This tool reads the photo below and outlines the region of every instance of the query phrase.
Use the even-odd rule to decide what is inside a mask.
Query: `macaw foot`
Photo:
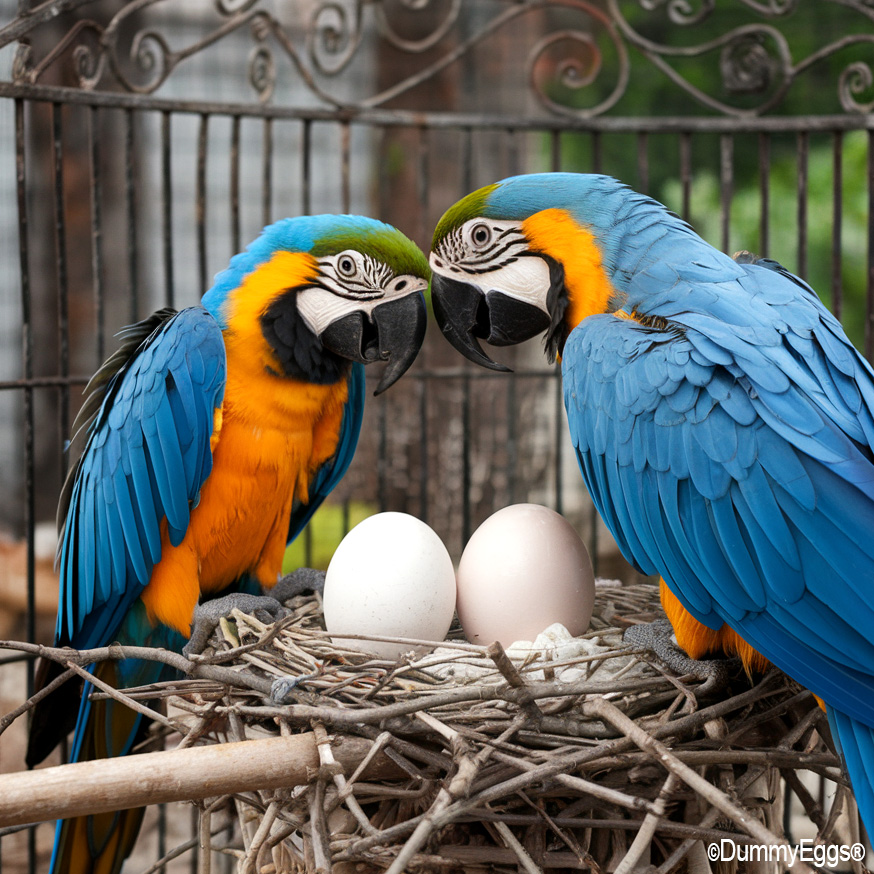
[[[272,622],[288,614],[288,611],[281,602],[271,595],[255,595],[243,593],[234,593],[196,605],[189,642],[183,648],[183,654],[187,657],[201,653],[205,648],[210,637],[222,618],[230,614],[232,610],[237,609],[244,613],[251,614],[262,611],[266,613]]]
[[[304,567],[297,570],[280,578],[272,588],[263,590],[265,594],[280,602],[284,603],[297,596],[309,591],[319,594],[323,593],[326,575],[324,571]]]
[[[623,640],[627,643],[650,651],[679,676],[693,676],[705,681],[698,691],[702,693],[709,693],[725,686],[736,669],[740,667],[739,658],[699,660],[690,658],[678,645],[670,622],[666,619],[659,619],[651,623],[630,626],[624,633]]]

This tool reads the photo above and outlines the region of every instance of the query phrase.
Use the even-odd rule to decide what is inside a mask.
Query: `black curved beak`
[[[473,362],[497,371],[510,371],[508,367],[492,360],[483,350],[477,338],[498,346],[514,345],[537,335],[550,327],[551,318],[543,310],[493,289],[485,293],[474,285],[433,273],[431,282],[432,304],[437,322],[446,338],[460,353]]]
[[[427,322],[427,313],[423,293],[416,292],[378,304],[369,314],[362,311],[353,312],[331,323],[320,335],[321,343],[331,351],[347,359],[365,364],[377,361],[387,361],[386,366],[374,394],[378,395],[395,383],[407,370],[416,358],[424,339]]]

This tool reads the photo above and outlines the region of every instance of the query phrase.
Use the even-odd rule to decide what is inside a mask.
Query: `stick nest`
[[[189,726],[183,745],[315,731],[321,761],[308,785],[291,790],[250,793],[206,805],[200,836],[210,833],[208,817],[224,807],[235,812],[243,843],[224,850],[238,856],[243,871],[460,871],[691,871],[708,844],[728,837],[737,844],[783,841],[783,803],[793,797],[794,819],[827,842],[836,842],[847,825],[841,811],[852,803],[828,739],[828,724],[812,696],[776,670],[749,679],[734,662],[723,662],[711,677],[678,676],[651,654],[622,641],[627,627],[664,617],[653,585],[622,586],[599,581],[592,624],[569,657],[567,647],[512,660],[499,645],[483,647],[466,644],[457,628],[442,649],[420,656],[411,651],[391,661],[335,645],[325,633],[318,596],[299,596],[286,604],[291,614],[274,624],[236,611],[218,627],[201,659],[269,680],[287,680],[281,705],[245,685],[186,679],[164,690],[175,722]],[[354,773],[344,773],[331,754],[331,741],[347,735],[372,741],[369,757]],[[804,770],[838,783],[831,810],[824,810],[801,780]],[[362,774],[375,756],[387,757],[396,765],[395,777],[371,783]],[[223,823],[212,828],[214,847],[227,842]]]

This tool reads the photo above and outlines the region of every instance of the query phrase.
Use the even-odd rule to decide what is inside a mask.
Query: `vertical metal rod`
[[[105,357],[105,316],[103,274],[102,190],[102,174],[100,164],[100,136],[98,132],[100,111],[97,107],[91,107],[88,112],[88,134],[90,146],[90,168],[91,182],[90,191],[92,254],[92,280],[94,296],[96,344],[96,365],[102,363]]]
[[[377,468],[377,500],[380,513],[386,511],[388,507],[388,461],[387,410],[388,404],[384,397],[378,405],[378,445]]]
[[[134,148],[135,140],[134,121],[135,117],[133,109],[125,109],[125,196],[127,216],[130,321],[135,323],[139,316],[139,303],[137,245],[135,185],[135,163]]]
[[[27,208],[27,181],[25,143],[25,105],[22,99],[16,98],[15,105],[16,179],[19,236],[19,260],[21,281],[22,333],[22,376],[29,381],[33,375],[33,334],[29,261],[29,224]],[[23,518],[25,532],[27,577],[26,584],[26,640],[33,643],[36,639],[35,570],[35,425],[33,388],[26,386],[23,390],[24,495]],[[28,830],[28,870],[35,873],[37,855],[36,826]],[[26,695],[29,699],[34,693],[34,663],[29,659],[26,664]]]
[[[508,148],[508,156],[507,161],[508,171],[507,176],[513,176],[518,175],[520,171],[520,151],[518,139],[518,132],[512,128],[507,128],[506,133],[506,140]]]
[[[733,194],[733,152],[734,140],[732,134],[721,134],[720,139],[720,170],[721,204],[721,246],[723,251],[727,253],[730,251],[730,228],[731,202]]]
[[[231,233],[231,255],[240,252],[241,248],[240,203],[240,135],[241,119],[240,115],[233,115],[232,122],[230,156],[230,181]]]
[[[692,138],[690,132],[681,132],[680,137],[680,173],[682,204],[681,209],[681,216],[686,221],[691,221],[691,199],[692,177]]]
[[[302,121],[301,138],[301,183],[302,193],[301,214],[308,215],[311,211],[311,157],[312,123],[308,118]]]
[[[66,237],[64,184],[64,172],[62,104],[55,102],[52,106],[52,125],[53,133],[52,148],[54,171],[54,213],[58,310],[58,361],[59,375],[63,378],[69,376],[69,282]],[[61,448],[60,461],[61,479],[66,475],[67,455],[63,450],[69,431],[69,422],[70,409],[69,388],[66,384],[59,387],[59,437],[58,444]]]
[[[833,195],[831,273],[831,309],[836,318],[841,319],[843,308],[842,277],[842,255],[843,169],[843,133],[836,130],[833,135]]]
[[[351,203],[350,162],[350,149],[351,133],[349,121],[342,121],[340,127],[341,174],[341,211],[349,214]]]
[[[558,172],[561,168],[561,133],[558,129],[551,131],[550,139],[551,153],[550,165],[553,172]]]
[[[770,134],[763,132],[759,134],[758,141],[759,177],[760,185],[760,231],[759,250],[758,254],[762,257],[768,257],[769,250],[770,200]]]
[[[868,235],[867,256],[868,260],[866,306],[864,328],[864,336],[865,354],[869,362],[874,362],[874,130],[869,130],[867,146],[868,214]]]
[[[205,113],[201,113],[198,135],[195,201],[195,211],[199,285],[198,294],[202,294],[208,289],[208,279],[206,243],[206,186],[207,164],[207,139],[209,116]]]
[[[419,518],[427,523],[429,516],[429,475],[430,471],[429,458],[430,447],[428,436],[429,379],[423,376],[417,382],[420,430],[419,449]],[[429,194],[430,156],[428,129],[421,125],[418,129],[417,172],[417,190],[420,207],[418,215],[417,234],[423,246],[428,246],[430,231],[429,211],[430,203]],[[426,365],[427,351],[424,347],[420,352],[419,359],[423,367]]]
[[[25,140],[25,112],[23,99],[15,99],[16,170],[19,240],[19,259],[21,280],[22,336],[22,375],[26,381],[33,377],[33,333],[29,263],[29,221],[27,207],[27,182]],[[34,542],[35,516],[35,456],[34,441],[35,433],[33,388],[28,385],[23,388],[24,462],[25,494],[23,518],[27,543],[27,611],[26,632],[28,641],[35,641],[35,565]],[[33,695],[33,661],[27,660],[27,697]]]
[[[272,179],[273,143],[273,120],[265,117],[264,121],[262,151],[262,223],[265,227],[273,221],[273,207],[272,203],[273,189]]]
[[[798,274],[802,279],[807,279],[808,229],[808,192],[809,170],[809,135],[807,131],[798,132],[797,147],[798,175],[797,184],[798,257],[797,266]]]
[[[428,131],[423,125],[417,129],[418,134],[417,163],[417,191],[420,208],[418,212],[417,235],[423,246],[428,246],[430,242],[430,233],[433,227],[429,221],[430,201],[429,194],[430,188],[428,182],[429,178],[430,158]]]
[[[637,168],[640,191],[645,194],[649,194],[649,174],[648,151],[648,136],[646,131],[640,131],[637,136]]]
[[[171,307],[175,306],[175,295],[173,261],[172,178],[171,121],[171,115],[169,111],[162,111],[161,132],[162,205],[162,230],[164,259],[165,301],[167,306]]]
[[[470,504],[471,470],[470,400],[471,396],[469,373],[466,368],[461,379],[462,445],[462,548],[467,542],[471,533],[471,508]],[[473,129],[469,127],[463,129],[462,144],[462,186],[465,192],[473,190]]]
[[[517,486],[517,480],[516,471],[518,459],[517,412],[518,414],[517,379],[514,371],[507,381],[506,409],[507,431],[506,439],[508,503],[513,505],[517,500],[516,490]]]
[[[563,513],[563,478],[564,414],[563,387],[561,377],[561,366],[555,365],[553,378],[555,389],[555,420],[556,424],[554,449],[555,457],[555,508],[558,513]]]
[[[420,491],[419,512],[419,519],[427,524],[429,513],[429,468],[428,415],[428,377],[422,377],[417,382],[420,428],[419,493]]]

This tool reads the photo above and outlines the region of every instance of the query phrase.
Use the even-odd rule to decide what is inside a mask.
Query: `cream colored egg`
[[[349,633],[439,641],[444,639],[452,619],[456,597],[455,576],[452,561],[441,539],[429,526],[411,515],[395,512],[385,512],[366,518],[347,533],[335,551],[326,574],[323,602],[326,629],[337,643],[390,658],[414,648],[400,644],[345,639],[335,634]]]
[[[532,640],[552,623],[559,622],[576,636],[588,629],[594,603],[594,575],[588,551],[578,534],[565,518],[549,508],[534,504],[515,504],[494,513],[476,530],[463,551],[457,574],[457,610],[460,621],[469,642],[487,645],[496,640],[506,646],[518,640]]]

